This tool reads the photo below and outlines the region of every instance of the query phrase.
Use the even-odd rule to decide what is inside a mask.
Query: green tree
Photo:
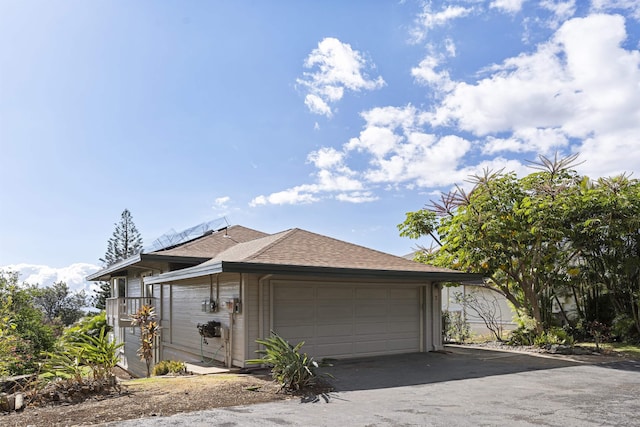
[[[51,323],[58,319],[62,322],[63,325],[68,326],[80,319],[85,314],[83,309],[86,305],[86,295],[84,290],[72,293],[65,282],[57,282],[50,287],[40,288],[36,287],[34,290],[34,304],[43,311],[46,321]]]
[[[0,371],[4,371],[10,374],[21,374],[33,371],[41,354],[52,349],[55,341],[54,333],[51,327],[45,324],[43,312],[34,303],[34,288],[27,285],[19,285],[17,272],[0,271],[0,313],[2,328],[0,343],[2,347],[0,360],[1,364]]]
[[[571,225],[571,241],[580,254],[573,273],[590,285],[586,288],[596,295],[603,291],[609,298],[615,310],[619,322],[628,319],[635,329],[636,336],[640,335],[640,181],[631,179],[624,175],[616,177],[600,179],[594,182],[584,180],[570,212],[569,221]],[[604,319],[591,318],[586,320],[592,321]]]
[[[125,209],[121,215],[120,221],[114,224],[115,228],[113,233],[107,244],[107,249],[104,257],[99,259],[107,267],[141,252],[143,247],[143,243],[142,238],[133,221],[132,216],[129,210]],[[110,297],[111,290],[109,282],[101,282],[95,292],[93,299],[93,303],[95,307],[102,310],[106,307],[106,299]]]
[[[11,310],[12,300],[11,296],[3,293],[0,299],[0,377],[10,374],[9,367],[12,361],[12,355],[11,348],[15,348],[16,342],[16,337],[13,332],[15,329],[15,322]],[[4,275],[0,280],[0,281],[4,281]]]
[[[568,195],[580,182],[578,175],[567,167],[574,161],[575,157],[559,160],[550,160],[541,156],[540,162],[533,165],[541,170],[518,180],[514,173],[491,173],[487,171],[482,175],[471,177],[472,189],[469,193],[459,188],[443,196],[439,202],[432,202],[430,206],[417,212],[409,212],[405,221],[398,226],[402,236],[415,238],[435,232],[439,235],[441,246],[438,250],[424,256],[424,260],[439,265],[483,274],[487,279],[484,286],[503,294],[518,311],[535,319],[535,330],[539,335],[543,330],[555,283],[565,279],[567,267],[576,254],[567,241],[568,231],[565,223]]]

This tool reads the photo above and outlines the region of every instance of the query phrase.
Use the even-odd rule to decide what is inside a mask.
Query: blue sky
[[[485,167],[527,173],[526,161],[544,155],[580,153],[580,172],[596,177],[640,171],[640,4],[634,0],[557,1],[510,0],[424,1],[186,1],[73,1],[45,2],[0,0],[0,195],[0,266],[20,271],[22,280],[46,285],[63,279],[76,289],[86,286],[82,278],[97,268],[120,212],[129,209],[147,244],[171,228],[178,230],[225,215],[229,222],[271,232],[298,227],[398,255],[409,253],[416,242],[398,237],[397,227],[407,211],[420,209],[427,201]]]

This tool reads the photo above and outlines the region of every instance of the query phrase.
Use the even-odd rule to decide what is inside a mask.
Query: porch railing
[[[114,328],[131,326],[131,315],[135,314],[143,305],[149,305],[155,307],[156,303],[156,298],[150,297],[124,297],[122,298],[108,298],[106,301],[106,311],[107,323]]]

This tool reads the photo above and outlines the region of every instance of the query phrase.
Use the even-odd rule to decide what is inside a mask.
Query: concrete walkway
[[[339,361],[329,370],[335,377],[336,392],[303,401],[296,399],[289,401],[218,409],[151,419],[129,421],[111,425],[134,426],[345,426],[541,426],[623,426],[640,425],[640,361],[605,361],[598,356],[583,357],[578,361],[561,358],[539,357],[527,354],[463,348],[447,348],[446,353],[428,353]]]

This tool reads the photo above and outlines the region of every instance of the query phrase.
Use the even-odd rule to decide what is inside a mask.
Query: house
[[[492,332],[487,326],[487,321],[493,322],[494,327],[499,325],[503,332],[512,331],[518,327],[514,320],[515,313],[505,296],[485,287],[471,283],[454,286],[447,286],[442,288],[442,309],[451,313],[461,313],[469,326],[470,332],[476,336],[492,337]],[[466,298],[467,303],[463,303]],[[471,294],[472,298],[468,298]]]
[[[273,330],[294,344],[305,340],[303,351],[317,358],[340,358],[438,350],[442,348],[440,282],[474,280],[479,276],[426,265],[311,232],[295,228],[272,235],[240,226],[229,226],[172,246],[146,253],[141,253],[97,272],[86,279],[93,281],[111,281],[112,297],[107,300],[107,320],[114,328],[115,340],[126,343],[121,354],[121,366],[138,375],[145,374],[145,367],[136,354],[140,344],[138,331],[131,327],[130,316],[143,304],[154,305],[162,329],[153,360],[218,361],[228,366],[245,367],[245,360],[256,357],[257,339],[268,337]]]
[[[442,288],[441,294],[442,310],[451,313],[459,313],[466,322],[472,335],[477,336],[492,336],[492,331],[488,328],[487,323],[483,316],[495,325],[499,325],[504,332],[516,329],[517,325],[514,321],[515,313],[505,296],[482,286],[482,279],[463,283],[452,282]],[[406,260],[415,260],[418,250],[403,256]]]

